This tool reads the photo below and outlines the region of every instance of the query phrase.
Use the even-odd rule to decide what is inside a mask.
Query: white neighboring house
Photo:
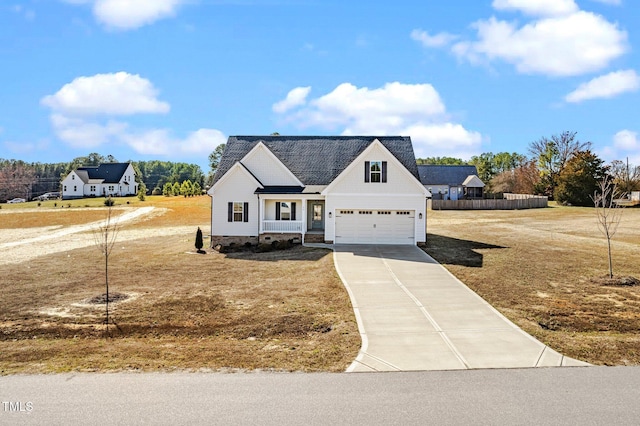
[[[482,198],[485,185],[476,174],[478,174],[476,166],[462,165],[418,165],[418,169],[421,182],[432,194],[433,199],[453,200]]]
[[[228,140],[212,185],[208,192],[212,199],[211,236],[212,247],[218,244],[268,243],[278,240],[292,240],[296,242],[323,242],[341,244],[424,244],[426,240],[426,199],[430,195],[420,181],[410,137],[320,136],[303,137],[271,136],[232,136]]]
[[[138,191],[138,186],[135,179],[135,172],[131,163],[104,163],[97,166],[86,166],[80,167],[68,174],[62,181],[62,199],[74,199],[90,197],[115,196],[127,196],[136,195]]]

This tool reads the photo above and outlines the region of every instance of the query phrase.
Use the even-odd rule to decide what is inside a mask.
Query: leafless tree
[[[93,234],[96,247],[98,248],[104,257],[105,286],[106,290],[105,297],[105,322],[107,336],[109,332],[109,285],[108,274],[109,258],[116,241],[119,229],[117,221],[114,220],[113,215],[113,211],[111,203],[105,203],[108,205],[107,210],[107,214],[104,222],[94,230]]]
[[[611,161],[610,172],[613,177],[615,183],[621,192],[630,193],[630,192],[640,190],[640,166],[635,166],[629,163],[628,157],[626,162],[618,160]]]
[[[612,254],[611,247],[611,240],[616,233],[621,219],[623,208],[616,203],[616,198],[620,195],[615,184],[611,180],[611,178],[607,175],[600,181],[597,189],[592,197],[596,212],[599,228],[607,240],[609,269],[609,278],[613,278]]]
[[[576,139],[577,132],[565,131],[558,135],[554,135],[550,138],[543,137],[540,139],[529,144],[529,152],[534,160],[536,160],[546,195],[553,196],[557,183],[557,179],[564,169],[569,160],[577,153],[591,148],[591,142],[581,142]]]

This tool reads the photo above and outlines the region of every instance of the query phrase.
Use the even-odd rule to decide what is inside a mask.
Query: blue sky
[[[0,13],[0,157],[45,162],[67,161],[92,152],[114,155],[119,161],[156,159],[196,163],[208,170],[207,155],[230,135],[288,134],[293,135],[411,135],[417,156],[454,156],[466,159],[483,152],[526,152],[529,142],[567,130],[578,132],[579,140],[593,142],[594,149],[604,160],[625,159],[640,165],[640,61],[637,50],[640,45],[640,4],[630,0],[410,0],[355,2],[333,0],[1,0]]]

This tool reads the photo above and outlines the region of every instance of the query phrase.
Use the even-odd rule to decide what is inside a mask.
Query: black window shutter
[[[276,205],[276,220],[281,220],[281,202],[277,202]]]
[[[383,161],[382,164],[382,169],[381,173],[382,177],[381,180],[383,183],[387,182],[387,161]]]
[[[295,221],[296,219],[296,204],[297,203],[293,202],[291,204],[291,220]]]
[[[249,204],[250,203],[246,202],[244,204],[244,222],[249,222]]]
[[[369,161],[365,161],[365,180],[364,178],[365,183],[368,183],[369,181],[370,166],[370,162]]]
[[[234,203],[230,202],[228,204],[228,222],[233,222],[233,204]]]

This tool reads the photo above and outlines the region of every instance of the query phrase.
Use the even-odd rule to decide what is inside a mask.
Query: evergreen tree
[[[592,196],[599,188],[599,184],[607,174],[607,168],[603,166],[604,162],[589,150],[576,152],[566,164],[562,171],[557,178],[557,185],[554,195],[555,200],[562,204],[577,206],[593,206],[593,201]]]

